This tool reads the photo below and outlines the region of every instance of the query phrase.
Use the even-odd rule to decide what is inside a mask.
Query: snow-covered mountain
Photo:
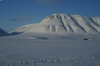
[[[0,36],[7,35],[8,33],[3,30],[0,28]]]
[[[37,24],[33,24],[21,26],[21,27],[13,31],[14,32],[23,32],[28,33],[26,32],[31,33],[35,32],[44,33],[70,33],[81,34],[85,33],[92,34],[96,34],[100,33],[100,17],[89,17],[77,15],[62,14],[53,14],[52,16],[48,16],[39,23]]]
[[[2,37],[0,36],[0,66],[100,66],[100,28],[100,17],[88,17],[76,15],[62,14],[54,14],[51,16],[46,17],[44,20],[43,19],[40,23],[36,24],[25,25],[15,30],[16,31],[9,32],[9,34],[5,36],[2,35],[6,34],[6,32],[1,29],[0,30],[0,34]]]

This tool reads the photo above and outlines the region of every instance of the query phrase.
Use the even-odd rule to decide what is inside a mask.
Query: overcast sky
[[[68,14],[79,15],[93,17],[100,17],[100,0],[0,0],[0,28],[1,28],[8,32],[14,30],[23,25],[32,24],[38,23],[42,21],[46,16],[49,16],[53,14],[53,13],[64,14]]]

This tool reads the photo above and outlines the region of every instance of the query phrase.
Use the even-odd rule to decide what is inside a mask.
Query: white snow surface
[[[100,28],[100,18],[98,17],[87,17],[78,15],[60,14],[54,14],[51,16],[46,17],[44,20],[43,19],[40,23],[36,24],[25,25],[13,31],[8,35],[4,36],[0,36],[0,66],[100,66]]]
[[[75,34],[58,34],[36,33],[30,33],[24,34],[23,32],[23,34],[7,36],[0,37],[0,66],[100,66],[100,35],[98,34],[94,35],[94,34],[89,35],[87,34],[83,35]],[[82,40],[85,38],[91,39],[91,41],[87,40]]]

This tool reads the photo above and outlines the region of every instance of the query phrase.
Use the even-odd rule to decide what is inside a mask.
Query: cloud
[[[12,18],[7,20],[14,22],[26,21],[31,21],[30,17],[26,16],[21,16],[21,18],[19,19],[14,19]]]
[[[47,3],[52,4],[57,4],[61,2],[58,0],[35,0],[35,2],[40,3],[46,3],[49,4]]]
[[[16,22],[21,21],[18,19],[8,19],[9,21]]]
[[[21,17],[25,20],[23,21],[31,21],[31,19],[27,16],[23,16]]]
[[[1,1],[3,0],[0,0]]]

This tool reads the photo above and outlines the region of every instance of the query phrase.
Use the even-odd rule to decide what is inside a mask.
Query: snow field
[[[28,34],[27,35],[23,35],[9,36],[0,37],[0,66],[51,66],[49,65],[54,66],[81,66],[79,65],[84,66],[100,66],[100,53],[99,49],[100,51],[99,45],[100,47],[100,41],[95,39],[96,40],[88,41],[84,40],[82,39],[84,38],[80,39],[81,37],[80,36],[76,37],[77,35],[66,36],[58,35],[48,36],[45,34],[44,36],[43,34],[39,35],[34,34],[35,36]],[[42,39],[38,39],[42,36],[43,36],[47,38],[48,38],[48,40]],[[37,35],[37,38],[35,39],[31,39],[27,37],[36,37]],[[91,40],[95,35],[94,36],[92,34]]]
[[[9,34],[4,31],[1,28],[0,31],[0,66],[100,66],[100,28],[100,17],[87,17],[78,15],[60,14],[54,14],[51,16],[46,17],[44,20],[43,19],[40,23],[36,24],[25,25],[13,31],[9,32]]]
[[[25,61],[26,60],[20,61],[15,61],[11,60],[13,61],[7,60],[9,61],[5,60],[0,61],[0,66],[29,66],[27,65],[32,66],[33,66],[45,64],[46,66],[46,64],[59,63],[66,63],[73,62],[77,62],[85,60],[94,60],[99,58],[93,57],[82,57],[84,58],[80,57],[76,57],[74,58],[68,57],[64,58],[60,57],[61,58],[53,58],[39,59],[30,59],[29,61],[29,59]]]

